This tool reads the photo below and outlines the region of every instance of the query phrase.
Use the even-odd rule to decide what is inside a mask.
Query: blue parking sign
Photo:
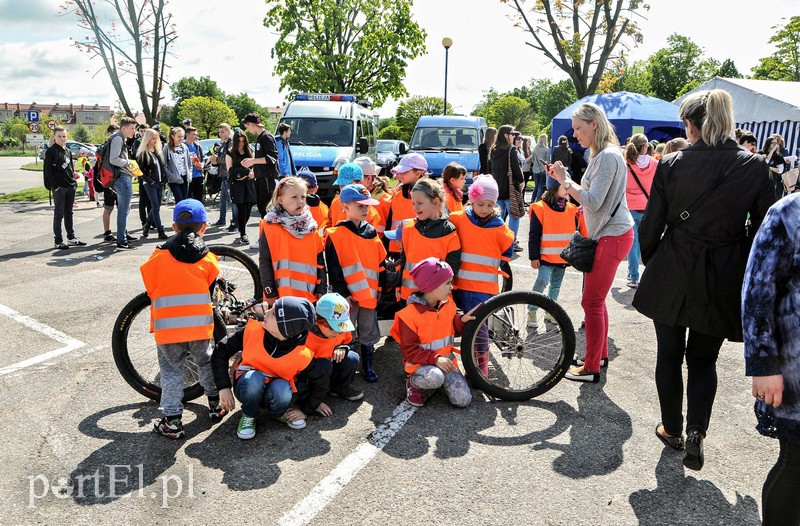
[[[30,122],[39,122],[40,120],[40,114],[38,110],[29,110],[27,113],[29,123]]]

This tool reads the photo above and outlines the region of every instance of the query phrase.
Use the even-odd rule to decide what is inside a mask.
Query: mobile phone
[[[540,159],[540,162],[546,170],[549,170],[551,165],[546,162],[545,161]]]

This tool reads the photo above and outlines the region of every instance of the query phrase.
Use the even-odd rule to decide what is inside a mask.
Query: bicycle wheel
[[[134,297],[122,310],[115,323],[112,339],[112,350],[115,364],[125,381],[136,391],[148,398],[158,401],[161,395],[159,367],[155,341],[150,329],[150,298],[145,292]],[[184,403],[203,395],[203,389],[200,384],[196,366],[191,355],[186,358],[186,369],[184,373]],[[218,312],[214,310],[214,337],[215,343],[227,335],[225,324]]]
[[[510,401],[523,401],[540,395],[551,389],[565,374],[574,355],[575,345],[575,333],[570,318],[559,305],[546,296],[535,292],[520,291],[501,294],[488,300],[475,311],[476,320],[469,323],[462,337],[461,358],[467,375],[474,385],[492,397]],[[529,321],[529,306],[539,307],[537,317]]]
[[[513,274],[509,262],[505,261],[502,261],[499,268],[509,276],[507,277],[501,275],[499,276],[500,282],[500,292],[511,292],[513,288]]]
[[[250,256],[238,249],[223,245],[208,245],[209,250],[216,255],[219,261],[220,272],[219,277],[236,286],[237,295],[244,300],[252,298],[261,298],[263,293],[258,266]]]

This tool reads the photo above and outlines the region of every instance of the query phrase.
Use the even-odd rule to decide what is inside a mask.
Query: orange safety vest
[[[242,359],[237,368],[236,374],[237,378],[250,369],[255,369],[267,375],[267,384],[271,378],[280,378],[289,382],[294,392],[296,392],[295,377],[308,366],[314,357],[314,353],[305,345],[299,345],[289,353],[278,358],[273,358],[265,348],[263,342],[265,330],[261,322],[250,318],[245,327],[243,342]]]
[[[509,261],[509,257],[502,256],[513,243],[514,235],[510,228],[504,224],[500,226],[487,228],[475,225],[463,211],[450,214],[450,221],[455,225],[461,244],[461,262],[459,270],[454,281],[454,286],[461,290],[486,293],[494,295],[499,293],[498,275],[503,273],[498,269],[502,261]]]
[[[378,197],[373,196],[373,198],[378,200],[379,204],[375,207],[380,217],[380,229],[376,228],[378,231],[380,237],[385,230],[389,212],[391,206],[392,194],[388,192],[384,192]]]
[[[458,212],[464,210],[464,206],[462,201],[456,199],[456,198],[453,194],[446,190],[445,191],[445,203],[450,213]]]
[[[335,347],[348,344],[352,342],[352,332],[337,333],[334,338],[326,338],[318,336],[313,332],[309,331],[306,341],[305,346],[313,352],[315,358],[332,359]]]
[[[396,230],[403,221],[415,218],[416,216],[411,199],[403,196],[401,186],[397,186],[395,192],[391,199],[390,207],[392,218],[391,225],[386,225],[387,229]],[[402,249],[401,243],[392,240],[389,244],[389,252],[399,253]]]
[[[318,233],[323,234],[328,225],[328,221],[329,209],[325,203],[320,201],[319,206],[309,206],[309,209],[314,219],[317,223],[318,227]]]
[[[426,238],[415,227],[416,218],[403,222],[402,241],[402,246],[405,256],[405,264],[403,272],[400,295],[403,300],[407,300],[411,293],[419,290],[410,274],[410,272],[417,263],[428,257],[435,257],[444,260],[449,253],[460,249],[461,247],[457,232],[453,232],[442,238]]]
[[[338,194],[334,198],[329,209],[329,225],[336,226],[339,221],[346,220],[347,218]],[[382,221],[380,215],[374,206],[369,206],[369,209],[366,221],[373,226],[381,236],[385,229],[384,226],[385,221]]]
[[[367,239],[361,237],[354,233],[346,227],[335,227],[327,230],[327,234],[334,246],[349,291],[359,306],[369,309],[376,309],[378,299],[378,275],[383,268],[383,263],[386,258],[386,250],[378,237]]]
[[[210,251],[200,260],[194,263],[185,263],[177,261],[168,250],[156,249],[148,260],[139,267],[144,284],[151,301],[150,332],[154,333],[156,344],[167,344],[212,339],[214,327],[213,313],[209,288],[219,274],[218,258]]]
[[[401,342],[398,320],[402,320],[419,338],[419,343],[422,348],[434,351],[439,355],[451,359],[454,365],[458,368],[458,362],[456,356],[460,351],[454,347],[454,336],[453,322],[456,315],[456,306],[452,300],[447,300],[438,311],[430,309],[420,313],[416,305],[410,304],[395,314],[395,321],[390,332],[397,342]],[[420,364],[405,362],[405,371],[409,374],[413,374]]]
[[[317,276],[317,271],[320,267],[317,262],[318,255],[324,250],[322,238],[317,232],[309,234],[300,239],[293,236],[279,224],[271,224],[262,219],[259,226],[269,246],[277,291],[279,297],[294,296],[307,299],[313,303],[317,300],[315,290],[320,281]]]
[[[573,203],[568,203],[564,212],[559,212],[552,209],[542,201],[537,201],[530,206],[530,219],[535,214],[542,226],[542,234],[540,248],[540,257],[542,261],[554,264],[568,264],[559,255],[568,244],[576,228],[576,218],[577,208]]]

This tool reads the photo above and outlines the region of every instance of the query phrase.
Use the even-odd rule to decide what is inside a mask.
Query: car
[[[80,155],[81,150],[85,151],[90,159],[94,159],[96,155],[96,147],[90,144],[81,143],[76,141],[68,140],[67,139],[65,147],[72,153],[73,159],[77,159]],[[44,159],[45,151],[50,146],[46,144],[40,149],[39,156],[40,159]]]
[[[399,158],[407,152],[408,148],[408,144],[404,141],[383,139],[377,141],[377,164],[381,167],[382,171],[387,172],[399,162]]]
[[[198,141],[199,144],[203,152],[203,162],[204,170],[213,175],[218,173],[218,169],[216,166],[212,166],[210,162],[210,155],[222,141],[218,138],[210,138]]]

